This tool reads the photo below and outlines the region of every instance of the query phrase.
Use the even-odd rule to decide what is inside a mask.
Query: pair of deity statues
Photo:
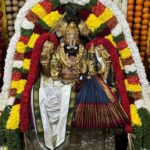
[[[66,127],[70,121],[70,125],[76,128],[86,128],[90,129],[97,128],[110,128],[119,125],[123,124],[128,121],[128,118],[120,103],[116,97],[114,91],[114,87],[109,87],[107,82],[110,74],[111,68],[111,63],[110,56],[107,50],[103,45],[94,46],[94,43],[86,50],[83,38],[89,35],[90,31],[87,27],[85,23],[81,22],[82,23],[77,24],[73,22],[68,23],[61,19],[52,32],[55,32],[59,40],[59,45],[56,47],[53,43],[49,41],[45,41],[42,51],[41,56],[41,74],[39,86],[36,90],[38,89],[38,99],[34,95],[34,88],[33,90],[32,103],[34,118],[34,124],[36,128],[36,132],[40,142],[42,146],[51,149],[53,149],[59,146],[64,142],[66,133]],[[71,116],[71,122],[70,119],[70,108],[73,109]],[[41,132],[44,138],[41,141]],[[40,114],[40,117],[35,114]],[[72,98],[72,93],[74,95]],[[40,111],[37,109],[39,107]]]

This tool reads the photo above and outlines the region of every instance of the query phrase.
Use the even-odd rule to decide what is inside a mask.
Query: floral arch
[[[53,31],[52,30],[56,24],[63,16],[65,9],[68,9],[68,7],[61,7],[62,4],[57,0],[28,0],[24,6],[20,11],[17,17],[15,24],[15,34],[10,42],[5,63],[4,81],[4,85],[2,89],[2,93],[0,95],[0,109],[2,112],[1,120],[3,120],[1,125],[0,132],[4,129],[6,130],[6,137],[9,142],[14,135],[14,139],[18,139],[19,130],[19,125],[22,132],[26,131],[28,128],[28,107],[30,100],[31,89],[36,77],[35,75],[36,69],[33,65],[33,58],[40,57],[40,52],[38,52],[38,48],[42,41],[47,38],[50,34],[45,34]],[[150,91],[149,84],[147,80],[144,68],[136,45],[131,36],[130,30],[128,25],[123,15],[118,9],[114,3],[109,0],[99,0],[99,2],[90,0],[88,5],[86,1],[81,1],[81,3],[75,4],[76,9],[78,9],[79,13],[79,17],[83,20],[91,31],[92,35],[91,40],[95,38],[99,39],[104,38],[110,42],[115,48],[110,53],[112,57],[116,57],[118,58],[120,70],[124,77],[123,80],[128,98],[122,102],[122,104],[128,114],[131,118],[132,124],[133,125],[141,126],[141,121],[138,115],[136,108],[139,109],[143,107],[150,111],[149,92]],[[49,40],[51,40],[57,45],[57,39],[52,33]],[[128,126],[124,129],[129,133],[132,132],[132,128]],[[63,3],[67,3],[69,1],[60,1]],[[41,37],[44,33],[45,36]],[[96,44],[99,40],[95,41]],[[4,135],[1,132],[0,135]],[[39,63],[39,61],[34,63]],[[12,135],[10,137],[7,135]],[[111,45],[110,48],[111,51]]]

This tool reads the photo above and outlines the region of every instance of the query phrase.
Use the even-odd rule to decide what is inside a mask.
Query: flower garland
[[[128,23],[125,21],[126,19],[122,13],[121,12],[116,6],[113,2],[109,1],[106,2],[105,0],[99,0],[99,1],[111,10],[116,17],[119,23],[120,27],[120,28],[123,32],[125,36],[125,39],[128,45],[132,52],[132,54],[135,64],[140,81],[140,82],[142,85],[142,89],[143,97],[144,101],[136,101],[136,105],[138,109],[139,108],[143,107],[149,110],[150,112],[150,107],[149,96],[150,88],[149,83],[146,76],[145,69],[142,62],[139,52],[139,51],[131,35],[130,29]],[[116,33],[118,33],[117,31],[116,29]],[[119,29],[118,31],[120,31]]]
[[[75,9],[90,8],[96,4],[97,2],[97,0],[52,0],[52,3],[54,7],[58,7],[62,5],[63,4],[69,4],[73,5]]]
[[[102,44],[108,51],[110,53],[111,59],[112,64],[116,78],[116,81],[118,86],[119,92],[121,96],[121,102],[123,107],[129,118],[130,121],[130,106],[126,91],[125,86],[126,85],[122,84],[124,80],[124,75],[123,75],[119,61],[119,58],[115,48],[108,39],[95,39],[91,41],[87,44],[86,48],[88,49],[90,46],[90,45],[94,44],[94,46],[97,46]],[[126,124],[125,125],[125,130],[127,133],[131,133],[132,131],[132,127],[130,123]]]
[[[73,3],[80,5],[85,5],[91,1],[89,0],[79,0],[81,1],[77,0],[60,0],[61,5],[62,4]]]
[[[38,76],[40,62],[40,58],[42,50],[43,45],[46,40],[48,40],[55,44],[56,47],[57,43],[57,40],[55,36],[53,34],[49,33],[45,33],[41,35],[37,40],[32,51],[31,59],[31,63],[29,71],[27,78],[27,85],[26,83],[25,88],[23,94],[21,98],[21,111],[20,116],[21,114],[20,129],[23,133],[24,132],[28,129],[29,119],[28,112],[30,101],[31,90],[33,85],[36,80]]]
[[[133,104],[130,105],[130,106],[131,120],[135,120],[133,121],[132,122],[132,126],[137,126],[141,127],[142,125],[141,119],[139,118],[137,110],[135,105]]]
[[[19,142],[20,140],[19,132],[20,114],[20,99],[26,83],[27,81],[23,77],[30,67],[26,65],[30,65],[30,60],[25,57],[26,54],[31,53],[25,50],[33,44],[30,43],[34,43],[36,39],[38,36],[37,34],[33,34],[27,41],[25,40],[23,41],[21,37],[19,41],[17,44],[16,49],[16,53],[14,63],[12,76],[12,80],[10,92],[10,97],[8,101],[8,102],[12,100],[11,105],[13,105],[8,119],[6,125],[5,135],[7,140],[7,145],[9,149],[20,149],[21,142]],[[17,56],[16,55],[19,54],[23,56],[22,54],[24,54],[24,60],[22,60]],[[29,64],[24,65],[26,62],[27,60]],[[13,142],[14,143],[16,144],[14,146]],[[15,143],[15,141],[19,141],[17,142]]]
[[[19,123],[19,119],[20,105],[18,104],[19,105],[15,105],[12,109],[10,114],[9,119],[7,122],[6,127],[8,129],[14,130],[18,128]]]
[[[118,35],[120,36],[114,37],[113,34],[111,34],[107,35],[110,36],[107,38],[110,38],[112,36],[111,42],[112,41],[116,47],[117,48],[120,50],[119,52],[122,63],[124,67],[125,72],[127,77],[127,80],[124,81],[128,84],[126,84],[126,88],[129,96],[134,98],[135,100],[140,99],[142,94],[140,94],[142,90],[140,87],[139,80],[134,80],[134,82],[127,83],[131,78],[131,73],[132,75],[132,81],[134,78],[138,78],[137,73],[136,75],[136,70],[133,60],[131,64],[127,64],[127,62],[126,60],[130,58],[131,61],[132,59],[132,55],[130,49],[125,41],[123,33],[122,33]],[[100,32],[103,32],[105,27],[109,26],[107,27],[114,32],[114,30],[118,29],[117,23],[116,19],[109,8],[107,8],[103,5],[100,3],[99,3],[91,9],[93,13],[88,16],[86,22],[87,25],[89,29],[97,35],[99,31]],[[138,88],[136,91],[135,88],[138,87]],[[105,23],[107,25],[104,27]],[[137,95],[138,92],[138,97]]]
[[[0,96],[2,96],[3,104],[1,105],[2,110],[7,102],[8,107],[6,107],[5,112],[1,115],[5,116],[0,123],[4,127],[8,121],[11,117],[8,119],[11,108],[13,105],[12,110],[16,105],[20,104],[21,95],[23,94],[25,90],[24,88],[28,83],[26,79],[30,68],[32,49],[34,46],[34,42],[30,44],[28,43],[33,33],[37,34],[41,34],[45,32],[50,30],[61,17],[60,11],[55,10],[54,12],[50,13],[53,9],[52,4],[55,3],[59,4],[56,6],[60,6],[60,1],[56,0],[51,2],[45,0],[39,3],[38,4],[39,0],[30,0],[25,4],[23,8],[19,13],[15,26],[16,33],[12,41],[11,41],[7,57],[6,67],[4,79],[3,93]],[[94,0],[84,6],[80,7],[74,4],[74,5],[81,9],[82,8],[89,8],[93,6],[92,10],[93,14],[91,14],[91,10],[81,11],[79,15],[85,16],[84,20],[89,24],[89,28],[94,32],[96,36],[101,36],[104,34],[111,41],[114,46],[119,48],[119,54],[120,56],[119,61],[121,65],[122,70],[126,72],[127,77],[125,81],[126,88],[128,92],[128,96],[133,97],[136,99],[141,99],[141,90],[138,77],[136,73],[135,65],[136,65],[140,81],[144,87],[148,86],[144,70],[136,45],[134,44],[129,31],[128,26],[124,20],[124,18],[113,3],[109,1],[99,0],[103,3],[98,3],[96,6],[96,0]],[[135,107],[131,107],[132,105],[130,107],[131,118],[132,124],[140,124],[140,122],[136,118],[134,123],[134,118],[137,117],[137,112],[135,111]],[[19,135],[18,131],[16,132],[13,130],[6,130],[7,138],[9,142],[9,135],[14,132],[14,133]],[[137,105],[139,109],[142,105],[141,102],[135,101],[136,107]],[[144,94],[144,99],[149,99],[147,90]],[[15,50],[16,44],[18,48],[19,47],[17,52],[14,57]],[[88,17],[95,18],[90,21],[87,21]],[[131,49],[133,56],[134,60],[132,58],[129,49]],[[22,130],[25,130],[27,126],[22,126]],[[54,24],[52,24],[47,20],[51,19]],[[7,100],[9,94],[10,96],[8,103]],[[11,82],[11,75],[12,77],[12,85],[10,86]],[[11,86],[10,94],[8,91]],[[86,15],[83,15],[83,12],[86,12]],[[13,117],[17,120],[17,116]],[[0,135],[4,132],[0,131]],[[14,63],[12,62],[15,57]],[[0,127],[3,131],[4,128]],[[43,19],[47,17],[49,19]],[[93,24],[94,20],[96,24]],[[13,66],[13,72],[11,71]],[[112,11],[114,15],[116,16],[112,15]],[[19,41],[20,43],[16,42]]]
[[[150,124],[150,119],[147,118],[150,118],[150,113],[148,112],[149,111],[143,108],[140,108],[138,111],[139,114],[142,121],[142,126],[140,127],[137,125],[134,126],[134,132],[136,136],[136,139],[134,141],[135,149],[144,149],[149,150],[150,148],[150,134],[149,130]]]
[[[6,105],[8,98],[10,85],[11,83],[11,76],[13,64],[13,61],[16,48],[16,44],[18,41],[20,37],[20,32],[21,26],[25,17],[26,13],[27,15],[28,10],[30,10],[32,6],[33,7],[37,2],[38,4],[40,0],[30,0],[30,3],[28,0],[25,4],[20,10],[17,16],[17,18],[15,24],[15,34],[12,38],[8,48],[6,57],[5,61],[4,76],[3,78],[4,84],[2,88],[2,93],[0,95],[0,110],[3,111]],[[33,27],[34,29],[34,26]]]
[[[123,1],[117,0],[113,0],[114,3],[115,1],[115,3],[122,12],[124,15],[125,17],[127,14],[127,0],[121,0]]]
[[[33,38],[37,38],[34,33],[32,36],[31,36],[32,32],[33,27],[34,29],[34,24],[27,19],[23,21],[23,22],[21,30],[21,36],[19,36],[19,42],[17,43],[16,50],[15,59],[13,67],[12,80],[16,80],[17,81],[12,81],[12,87],[9,94],[10,96],[10,97],[7,103],[8,106],[4,109],[7,110],[7,107],[11,106],[14,104],[16,104],[12,107],[16,107],[14,106],[19,103],[21,95],[24,89],[24,84],[25,86],[26,81],[21,79],[23,77],[24,79],[24,73],[28,73],[27,72],[29,68],[30,58],[30,51],[31,51],[34,44],[35,39]],[[6,136],[7,140],[7,142],[10,141],[14,140],[13,142],[9,144],[7,143],[9,146],[10,148],[11,146],[15,140],[19,138],[19,130],[11,130],[6,128],[5,134],[9,136]],[[5,113],[7,117],[4,122],[3,120],[3,129],[7,121],[11,120],[11,115],[8,119],[9,113],[11,110],[10,108],[8,112],[4,111],[4,115]],[[43,5],[46,4],[46,1],[44,1],[39,4]],[[25,26],[25,22],[28,23],[26,29],[24,28]],[[10,139],[10,137],[11,133],[14,138]],[[25,65],[26,62],[28,62],[28,65]],[[30,35],[32,38],[30,40]],[[47,10],[48,12],[48,8],[47,6]],[[4,119],[2,116],[2,120]],[[20,72],[21,70],[22,72],[22,73]],[[15,115],[14,118],[16,118]],[[4,132],[2,131],[0,131],[0,132]],[[17,142],[16,145],[17,147]],[[28,42],[29,40],[29,44]],[[25,61],[24,59],[25,57]],[[3,138],[4,140],[4,137]],[[19,144],[18,145],[19,147]]]

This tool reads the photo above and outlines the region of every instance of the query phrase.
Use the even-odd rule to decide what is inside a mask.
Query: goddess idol
[[[108,138],[107,134],[109,130],[119,128],[123,129],[128,135],[129,150],[133,148],[132,139],[132,133],[136,131],[137,127],[141,130],[147,131],[143,126],[136,107],[142,112],[142,117],[148,114],[146,107],[149,102],[149,86],[139,54],[130,34],[129,29],[125,27],[127,21],[121,15],[121,13],[116,12],[117,8],[111,1],[95,0],[74,1],[72,0],[65,1],[61,0],[28,0],[23,8],[18,15],[16,33],[12,39],[10,44],[6,61],[5,81],[1,96],[0,107],[2,114],[0,118],[0,146],[6,146],[8,150],[34,149],[27,147],[36,142],[33,147],[38,150],[35,146],[39,145],[39,149],[91,149],[95,150],[100,149],[110,150],[115,149],[115,144],[114,136]],[[138,135],[136,141],[142,144],[139,147],[144,147],[142,143],[146,143],[148,140]],[[35,131],[35,135],[34,142],[29,143],[29,137],[30,131]],[[87,143],[92,146],[86,148]],[[75,147],[73,141],[77,141]],[[93,132],[94,136],[97,140],[93,139]],[[144,97],[144,104],[142,100]]]

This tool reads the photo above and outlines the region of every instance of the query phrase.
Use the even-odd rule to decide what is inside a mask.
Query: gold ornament
[[[51,66],[49,66],[51,55],[53,51],[54,47],[54,44],[49,41],[46,41],[43,46],[43,50],[41,54],[41,60],[40,60],[42,67],[42,74],[47,77],[49,77],[50,76],[49,71],[49,67]]]
[[[89,35],[90,31],[88,27],[85,23],[86,22],[80,21],[82,22],[78,25],[80,32],[81,35],[87,37]]]
[[[59,67],[59,63],[55,55],[53,55],[53,56],[50,63],[50,73],[51,77],[53,80],[57,80],[59,77],[59,70],[60,72]]]

